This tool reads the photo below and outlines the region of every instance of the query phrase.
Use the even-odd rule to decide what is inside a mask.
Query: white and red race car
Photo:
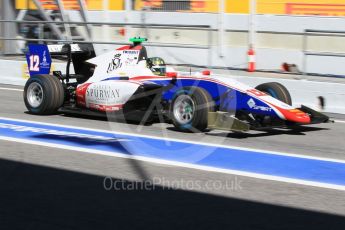
[[[171,121],[178,130],[185,131],[203,131],[207,129],[219,129],[237,131],[278,127],[291,127],[310,124],[327,122],[329,118],[325,115],[304,106],[297,108],[293,107],[289,91],[282,85],[275,82],[266,83],[253,88],[236,81],[229,76],[212,75],[209,71],[194,74],[177,72],[172,68],[166,66],[162,58],[148,58],[146,48],[141,44],[147,39],[139,38],[131,38],[131,44],[96,57],[92,44],[40,45],[29,45],[27,59],[30,73],[30,77],[25,86],[24,99],[27,109],[34,114],[73,113],[80,114],[124,116],[128,120],[150,121],[158,116],[164,117],[164,121]],[[56,70],[50,76],[51,59],[56,56],[65,56],[67,60],[66,75]],[[74,74],[70,74],[70,66],[73,62]]]

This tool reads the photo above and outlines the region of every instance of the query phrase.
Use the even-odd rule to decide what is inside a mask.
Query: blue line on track
[[[81,128],[68,128],[51,125],[47,125],[18,121],[4,119],[0,119],[0,136],[41,142],[104,151],[110,153],[120,153],[129,155],[149,157],[164,160],[168,160],[199,165],[239,171],[269,175],[329,184],[345,186],[345,163],[341,163],[321,160],[303,158],[291,156],[277,155],[269,153],[210,146],[180,142],[181,141],[167,141],[153,138],[109,133],[98,131],[85,130]]]

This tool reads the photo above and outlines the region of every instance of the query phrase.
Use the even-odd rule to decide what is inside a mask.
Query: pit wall
[[[318,97],[321,96],[325,98],[325,105],[324,112],[345,114],[345,84],[324,82],[305,80],[298,80],[278,78],[270,78],[246,76],[237,75],[235,76],[227,75],[230,77],[234,78],[238,81],[254,87],[262,83],[275,81],[280,83],[287,87],[291,94],[294,106],[299,106],[303,104],[320,111]],[[24,61],[8,60],[0,60],[0,84],[8,84],[22,86],[24,85],[27,79],[27,66]],[[58,70],[65,72],[65,63],[57,63],[52,65],[53,70]]]
[[[188,44],[209,46],[211,50],[171,48],[157,48],[155,55],[165,57],[169,63],[179,64],[186,63],[213,66],[246,68],[248,59],[247,55],[249,39],[248,33],[249,23],[249,16],[245,14],[224,14],[224,24],[223,45],[219,47],[219,34],[217,30],[219,23],[219,14],[204,13],[150,12],[145,13],[134,11],[126,13],[121,11],[110,11],[107,17],[103,11],[89,11],[89,21],[106,21],[120,23],[143,23],[143,17],[146,24],[171,24],[182,25],[186,24],[193,25],[209,25],[214,30],[210,36],[209,32],[203,31],[172,29],[132,28],[126,27],[126,35],[122,36],[118,28],[108,28],[104,33],[104,27],[93,27],[94,40],[101,41],[105,40],[119,42],[125,42],[130,36],[147,36],[150,42],[159,43]],[[257,69],[268,70],[279,70],[284,62],[296,64],[300,70],[309,73],[339,75],[345,75],[344,63],[345,57],[309,56],[304,56],[303,49],[304,32],[306,29],[344,31],[345,25],[344,17],[299,16],[277,15],[256,15],[255,20],[255,27],[257,31],[254,41]],[[345,37],[313,36],[307,36],[305,50],[312,52],[321,52],[345,54]],[[77,14],[70,14],[72,20],[78,20]]]
[[[247,68],[248,56],[247,57],[249,38],[247,31],[249,26],[249,18],[247,14],[224,14],[224,24],[223,45],[220,47],[218,30],[219,20],[218,14],[206,13],[151,12],[144,13],[135,11],[126,13],[122,11],[110,11],[108,17],[105,12],[97,11],[89,11],[89,21],[97,22],[102,21],[106,22],[127,23],[161,24],[192,25],[209,25],[213,30],[212,32],[191,30],[173,29],[165,29],[118,27],[114,28],[103,26],[94,26],[92,30],[94,41],[128,42],[128,38],[134,36],[148,37],[150,42],[164,44],[187,45],[198,45],[208,47],[210,49],[165,47],[155,47],[151,49],[149,55],[163,57],[169,64],[191,64],[218,67]],[[319,17],[275,15],[257,15],[255,21],[256,33],[254,45],[256,53],[256,67],[260,70],[279,70],[284,62],[297,65],[301,71],[309,73],[345,76],[344,62],[345,57],[311,56],[305,56],[303,52],[304,29],[345,31],[345,21],[343,17]],[[337,53],[341,55],[345,55],[345,36],[334,37],[324,36],[308,36],[305,40],[307,41],[306,50],[310,52]],[[98,45],[97,53],[105,52],[113,47],[109,45]],[[69,10],[71,21],[79,21],[78,13]],[[125,29],[125,36],[120,33],[121,29]]]

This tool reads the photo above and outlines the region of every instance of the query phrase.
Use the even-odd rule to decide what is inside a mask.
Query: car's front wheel
[[[52,114],[56,113],[59,108],[63,105],[64,99],[64,89],[62,83],[55,76],[45,75],[37,75],[30,77],[26,84],[24,88],[24,93],[23,95],[25,104],[30,113],[41,115]]]
[[[213,106],[211,97],[204,89],[196,87],[184,87],[176,93],[175,97],[171,105],[171,114],[173,123],[175,127],[181,131],[198,132],[202,132],[207,128],[208,124],[208,112],[213,111]]]
[[[260,91],[264,92],[273,97],[289,105],[292,105],[292,101],[291,96],[289,92],[286,87],[285,87],[281,84],[277,82],[268,82],[270,83],[265,83],[257,86],[256,89]]]

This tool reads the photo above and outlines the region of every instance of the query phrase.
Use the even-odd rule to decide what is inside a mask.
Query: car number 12
[[[39,55],[31,55],[30,58],[30,65],[29,67],[30,71],[36,71],[36,72],[40,71],[39,65],[40,61],[40,59]]]

